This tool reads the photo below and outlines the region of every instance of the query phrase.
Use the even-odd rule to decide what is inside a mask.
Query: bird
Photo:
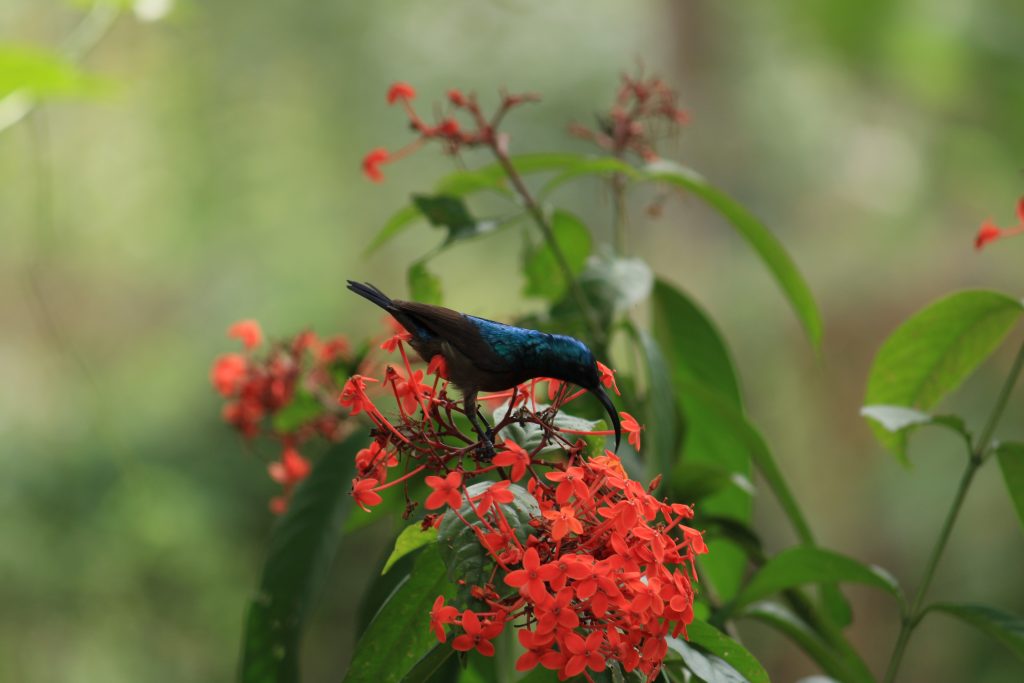
[[[445,307],[417,302],[392,299],[372,284],[348,280],[348,289],[375,304],[393,316],[411,336],[410,345],[426,363],[438,355],[443,356],[449,380],[462,392],[465,412],[479,438],[485,445],[485,460],[493,456],[493,435],[479,423],[477,396],[480,391],[495,392],[513,388],[531,379],[542,377],[555,379],[576,385],[594,395],[606,410],[614,428],[616,453],[621,439],[621,424],[617,410],[603,387],[596,359],[587,345],[574,337],[518,327],[463,313]]]

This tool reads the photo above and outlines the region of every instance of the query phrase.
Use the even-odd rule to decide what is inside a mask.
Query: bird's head
[[[604,389],[595,357],[587,345],[575,338],[562,335],[552,335],[553,345],[553,363],[548,369],[547,376],[574,384],[593,394],[602,404],[608,414],[615,433],[615,447],[616,453],[621,440],[621,425],[617,409]]]

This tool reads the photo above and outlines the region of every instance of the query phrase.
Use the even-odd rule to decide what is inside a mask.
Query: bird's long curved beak
[[[611,420],[615,433],[615,452],[617,452],[621,438],[621,425],[618,412],[610,398],[600,385],[595,389],[590,390],[600,401],[605,408]]]

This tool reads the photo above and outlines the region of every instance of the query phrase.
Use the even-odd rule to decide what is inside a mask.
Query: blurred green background
[[[0,557],[0,678],[4,681],[222,681],[233,677],[246,601],[256,584],[271,518],[265,503],[276,490],[259,461],[219,421],[220,402],[206,379],[212,357],[232,347],[223,330],[237,318],[257,317],[272,337],[301,329],[362,335],[379,321],[341,286],[346,278],[366,279],[402,295],[405,266],[440,240],[424,226],[368,259],[361,255],[376,230],[412,191],[428,190],[451,162],[432,149],[386,169],[387,183],[373,186],[360,175],[359,160],[373,146],[396,148],[410,139],[402,112],[383,103],[388,84],[407,79],[427,104],[452,87],[478,91],[489,103],[500,86],[543,93],[543,103],[519,111],[508,121],[513,153],[587,148],[563,132],[571,120],[587,122],[612,99],[620,73],[642,63],[677,86],[694,120],[668,155],[697,168],[763,218],[789,248],[818,297],[827,323],[823,357],[816,361],[791,311],[754,257],[720,220],[689,199],[673,199],[660,219],[646,219],[638,197],[630,248],[706,304],[732,345],[754,422],[763,428],[823,544],[888,568],[912,591],[962,469],[959,445],[939,434],[921,433],[912,447],[913,470],[904,470],[874,442],[858,411],[871,358],[885,336],[914,310],[951,290],[982,285],[1020,295],[1024,240],[973,252],[972,233],[987,215],[1007,226],[1024,185],[1024,5],[1017,0],[787,0],[771,3],[480,0],[368,3],[331,1],[147,0],[73,4],[47,0],[4,0],[0,5],[0,44],[73,50],[99,38],[81,66],[102,81],[84,97],[57,98],[0,132]],[[1024,612],[1024,542],[996,469],[987,466],[971,492],[932,595]],[[359,596],[394,529],[376,522],[346,539],[328,596],[316,616],[305,650],[309,682],[339,681],[350,655]],[[527,311],[516,269],[523,238],[511,231],[453,249],[437,261],[448,305],[502,319]],[[1010,655],[960,624],[938,617],[926,621],[911,644],[902,681],[1017,681],[1022,673]],[[877,672],[887,660],[899,621],[889,599],[868,590],[848,589],[857,616],[851,634]],[[774,634],[753,626],[742,633],[777,681],[790,681],[815,671],[809,660]],[[986,415],[1010,359],[1007,347],[947,405],[978,421]],[[611,202],[595,180],[561,196],[605,238]],[[772,551],[793,542],[773,502],[761,496],[758,525]],[[1003,422],[1003,436],[1024,436],[1024,392],[1017,393]],[[86,15],[98,30],[95,36],[73,33]]]

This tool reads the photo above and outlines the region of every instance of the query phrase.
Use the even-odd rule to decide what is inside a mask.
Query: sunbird
[[[426,363],[439,354],[445,361],[448,378],[463,394],[465,412],[479,438],[487,444],[493,455],[493,436],[482,428],[478,418],[477,397],[479,391],[494,392],[510,389],[528,380],[541,377],[552,378],[576,385],[595,395],[605,408],[614,427],[616,452],[621,438],[621,426],[617,410],[602,386],[596,359],[586,344],[573,337],[517,327],[466,314],[440,306],[392,299],[371,284],[348,280],[348,289],[376,304],[394,317],[411,335],[410,345]]]

